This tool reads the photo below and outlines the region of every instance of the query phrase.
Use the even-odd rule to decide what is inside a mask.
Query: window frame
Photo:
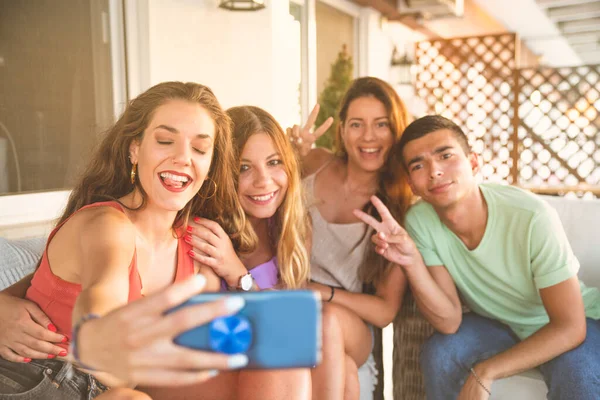
[[[302,64],[301,71],[302,76],[301,93],[301,105],[302,121],[306,121],[313,106],[318,102],[317,83],[316,16],[316,0],[288,0],[303,7],[302,20],[302,51],[301,60]],[[320,0],[321,2],[347,14],[354,18],[354,53],[358,59],[357,68],[354,69],[354,77],[362,76],[366,74],[366,69],[367,43],[368,35],[365,22],[365,13],[363,12],[366,8],[358,5],[348,0]]]
[[[65,208],[71,189],[56,190],[0,195],[0,237],[23,237],[32,236],[26,232],[31,231],[35,236],[40,233],[39,226],[47,226],[53,223],[60,215]],[[115,121],[121,113],[128,99],[126,82],[127,78],[125,56],[124,0],[108,0],[108,15],[102,15],[103,30],[110,38],[110,45],[112,76],[113,102],[113,112]],[[35,227],[30,230],[26,227]]]

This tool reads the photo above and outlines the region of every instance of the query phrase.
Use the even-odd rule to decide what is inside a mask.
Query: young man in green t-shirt
[[[456,124],[440,116],[428,116],[415,121],[407,127],[394,150],[399,169],[404,169],[414,193],[422,199],[408,211],[405,223],[406,231],[392,218],[378,198],[371,198],[382,218],[381,223],[357,209],[356,215],[376,230],[373,240],[380,254],[403,268],[420,310],[437,331],[426,343],[421,355],[421,365],[428,399],[488,399],[494,381],[536,367],[540,368],[549,389],[548,399],[600,399],[600,290],[585,287],[577,278],[579,263],[573,254],[556,212],[542,199],[518,188],[494,184],[477,184],[475,177],[480,165],[477,156],[470,150],[466,136]],[[473,312],[463,315],[461,299]]]

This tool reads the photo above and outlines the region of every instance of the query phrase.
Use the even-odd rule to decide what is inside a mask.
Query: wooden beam
[[[552,20],[556,22],[571,21],[585,19],[600,16],[600,1],[591,3],[550,8],[546,10],[548,17]]]
[[[565,6],[582,4],[589,3],[596,1],[597,0],[535,0],[538,6],[543,9],[554,7],[560,7]]]
[[[404,14],[399,12],[396,6],[387,0],[351,0],[356,4],[363,7],[369,7],[374,9],[379,12],[390,21],[393,21],[401,23],[409,28],[422,34],[431,39],[440,38],[438,34],[418,22],[415,14]]]
[[[580,33],[584,32],[597,31],[600,26],[600,17],[591,18],[581,19],[576,21],[562,22],[558,23],[559,29],[564,33]]]
[[[600,41],[600,31],[595,32],[588,32],[573,34],[562,34],[567,39],[569,43],[573,45],[577,44],[581,44]]]

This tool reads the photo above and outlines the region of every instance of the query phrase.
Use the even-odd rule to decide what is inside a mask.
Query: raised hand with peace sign
[[[321,106],[317,103],[309,115],[309,116],[304,126],[295,125],[291,128],[286,128],[286,133],[294,147],[301,157],[305,157],[310,151],[314,142],[330,128],[334,120],[332,116],[326,119],[324,123],[313,131],[311,131],[316,121]]]
[[[376,246],[376,252],[383,256],[389,261],[397,264],[405,268],[409,268],[421,262],[421,256],[414,242],[407,233],[393,217],[388,209],[378,197],[372,196],[371,201],[381,216],[382,220],[380,221],[360,210],[354,210],[354,215],[365,223],[372,227],[377,233],[372,236],[372,241]]]

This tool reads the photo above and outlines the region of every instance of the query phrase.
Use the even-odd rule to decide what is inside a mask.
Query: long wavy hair
[[[383,80],[373,77],[363,77],[354,80],[352,84],[345,94],[339,109],[337,127],[335,132],[334,149],[335,154],[346,162],[348,161],[348,155],[342,139],[342,131],[347,119],[349,106],[354,100],[364,97],[373,97],[383,103],[386,110],[395,144],[399,141],[404,130],[410,121],[410,116],[403,102],[393,88]],[[403,168],[398,168],[390,151],[385,162],[378,174],[377,192],[375,193],[388,208],[395,219],[403,224],[405,215],[412,202],[413,196]],[[359,276],[362,281],[367,284],[377,285],[386,275],[391,264],[374,251],[374,246],[368,246],[363,263],[359,270]],[[370,201],[363,207],[363,211],[377,218],[380,217]]]
[[[279,268],[280,281],[283,287],[292,289],[304,286],[307,282],[309,274],[310,262],[306,245],[309,223],[304,203],[301,182],[299,164],[294,151],[282,128],[270,114],[260,108],[252,106],[241,106],[228,109],[227,113],[233,122],[233,139],[236,157],[238,164],[245,144],[252,135],[259,133],[265,133],[270,137],[281,158],[288,180],[288,188],[284,199],[273,218],[271,225],[271,243],[276,252]],[[234,175],[236,186],[239,181],[239,167]]]
[[[207,110],[214,122],[215,128],[214,150],[207,179],[196,194],[177,215],[172,228],[177,228],[186,223],[190,215],[196,215],[217,221],[232,238],[235,248],[242,251],[254,248],[255,243],[248,222],[239,202],[232,177],[235,166],[232,149],[230,120],[213,93],[208,87],[197,83],[165,82],[152,87],[129,102],[125,110],[113,127],[109,129],[95,150],[79,181],[72,191],[65,210],[58,222],[59,225],[81,207],[100,201],[117,200],[137,188],[142,196],[142,203],[136,210],[142,210],[147,204],[148,197],[138,178],[133,185],[130,179],[132,164],[129,158],[130,145],[134,140],[140,142],[157,108],[171,100],[182,100],[198,104]],[[209,183],[209,179],[217,185]]]

